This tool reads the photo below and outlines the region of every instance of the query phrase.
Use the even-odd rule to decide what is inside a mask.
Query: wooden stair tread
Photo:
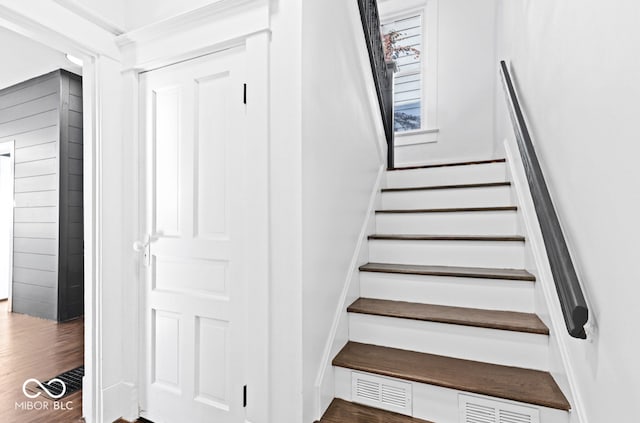
[[[473,207],[451,208],[443,208],[421,209],[398,209],[376,210],[376,213],[443,213],[466,212],[480,212],[503,211],[517,211],[517,206],[497,206],[495,207]]]
[[[458,162],[423,165],[412,166],[389,169],[389,171],[397,171],[419,169],[423,169],[443,167],[461,166],[482,164],[499,163],[503,163],[507,160],[503,158],[501,159],[494,159],[475,161]]]
[[[332,402],[319,423],[429,423],[427,421],[387,411],[350,402],[335,398]]]
[[[368,263],[359,267],[359,271],[382,273],[406,274],[413,275],[436,276],[461,277],[471,278],[513,280],[536,281],[535,276],[523,269],[511,269],[489,268],[446,266],[422,265],[393,264],[386,263]]]
[[[433,190],[456,189],[484,188],[505,186],[509,186],[512,184],[509,182],[492,182],[488,183],[459,184],[451,185],[423,186],[414,187],[394,188],[385,188],[380,191],[384,192],[395,192],[416,191]]]
[[[536,314],[498,310],[490,310],[409,302],[364,298],[360,298],[348,307],[347,312],[354,313],[433,322],[494,329],[545,335],[549,335],[549,329]]]
[[[550,373],[541,371],[480,362],[359,343],[348,342],[332,362],[334,366],[448,388],[563,410],[570,410],[570,405]]]
[[[507,236],[499,235],[425,235],[403,234],[375,234],[367,236],[369,240],[397,240],[420,241],[436,240],[447,241],[504,241],[525,242],[525,237],[518,235]]]

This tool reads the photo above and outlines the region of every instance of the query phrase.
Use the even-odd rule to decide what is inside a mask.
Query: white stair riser
[[[505,163],[491,163],[487,164],[454,166],[407,170],[393,171],[387,172],[387,187],[392,188],[443,185],[477,183],[494,182],[503,182],[507,180],[507,168]]]
[[[493,187],[423,190],[386,192],[382,193],[382,209],[394,209],[449,208],[474,207],[508,206],[512,204],[512,200],[510,186],[497,186]]]
[[[524,243],[511,241],[423,241],[369,240],[369,262],[423,265],[462,266],[475,267],[491,267],[520,269],[524,267]]]
[[[413,417],[429,421],[445,423],[459,423],[459,405],[458,398],[461,393],[468,394],[467,392],[431,385],[411,381],[413,396]],[[470,394],[482,398],[502,401],[508,403],[539,409],[541,423],[569,423],[570,419],[569,413],[564,411],[496,398],[475,394]],[[351,386],[352,370],[338,367],[334,367],[335,397],[348,401],[352,400]]]
[[[446,235],[512,235],[519,234],[516,211],[484,211],[482,212],[459,212],[437,213],[376,213],[376,233],[381,234],[423,234]]]
[[[351,341],[458,358],[504,365],[543,370],[548,370],[548,336],[543,335],[491,329],[387,317],[353,313],[349,313],[349,337]]]
[[[444,305],[483,309],[535,312],[534,282],[526,281],[515,281],[507,280],[419,275],[412,275],[366,272],[360,272],[360,296],[364,298],[370,298]]]

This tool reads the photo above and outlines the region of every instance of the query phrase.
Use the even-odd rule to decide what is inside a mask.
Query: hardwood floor
[[[43,381],[66,371],[82,365],[84,361],[84,321],[80,319],[65,323],[59,323],[24,315],[7,312],[7,301],[0,301],[0,422],[7,423],[68,423],[81,422],[82,391],[77,392],[59,401],[73,408],[68,410],[56,410],[54,402],[42,396],[32,400],[23,396],[22,387],[26,379],[33,378]],[[26,410],[16,409],[16,404],[24,401],[43,404],[49,410]]]
[[[366,406],[348,402],[340,399],[334,399],[326,413],[318,423],[431,423],[424,420],[414,418]]]

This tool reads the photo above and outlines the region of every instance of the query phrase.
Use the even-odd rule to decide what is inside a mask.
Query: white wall
[[[61,68],[79,74],[81,73],[81,68],[73,64],[67,60],[64,54],[7,29],[0,27],[0,56],[9,60],[3,60],[0,70],[0,89],[2,89]]]
[[[272,36],[270,56],[271,104],[270,129],[270,266],[270,361],[269,422],[298,423],[302,422],[302,159],[301,96],[301,44],[302,4],[296,0],[271,0],[271,20]]]
[[[499,56],[510,59],[539,158],[551,193],[597,326],[597,332],[593,343],[571,339],[563,332],[578,381],[578,394],[582,397],[589,423],[630,421],[633,407],[640,396],[640,342],[635,330],[639,316],[637,302],[640,295],[640,271],[636,265],[639,254],[637,238],[640,234],[640,192],[637,187],[640,176],[637,118],[640,114],[640,56],[634,53],[640,40],[640,3],[626,0],[607,3],[590,0],[578,2],[560,2],[552,0],[499,0]],[[499,93],[498,142],[513,136]]]
[[[493,156],[494,128],[495,74],[497,67],[495,56],[495,14],[496,0],[438,0],[437,105],[437,123],[429,126],[439,128],[438,141],[406,147],[396,147],[396,165],[400,166],[415,163],[429,163],[465,159],[488,158]],[[388,3],[399,2],[404,0],[388,0],[381,4],[381,11],[391,8]]]
[[[314,385],[342,291],[345,285],[351,260],[358,242],[360,229],[366,216],[371,191],[384,156],[378,145],[383,135],[381,128],[381,118],[375,108],[375,98],[369,95],[374,83],[366,78],[372,70],[369,65],[356,1],[346,2],[342,0],[328,0],[321,2],[308,1],[303,3],[302,30],[302,247],[303,376],[304,412],[302,423],[312,423],[316,417],[317,398]]]

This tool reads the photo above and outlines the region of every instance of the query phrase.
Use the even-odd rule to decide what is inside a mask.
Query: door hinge
[[[244,86],[243,90],[243,103],[246,104],[247,104],[247,85],[246,83],[242,85]]]
[[[244,385],[243,390],[243,407],[246,407],[247,405],[247,385]]]

